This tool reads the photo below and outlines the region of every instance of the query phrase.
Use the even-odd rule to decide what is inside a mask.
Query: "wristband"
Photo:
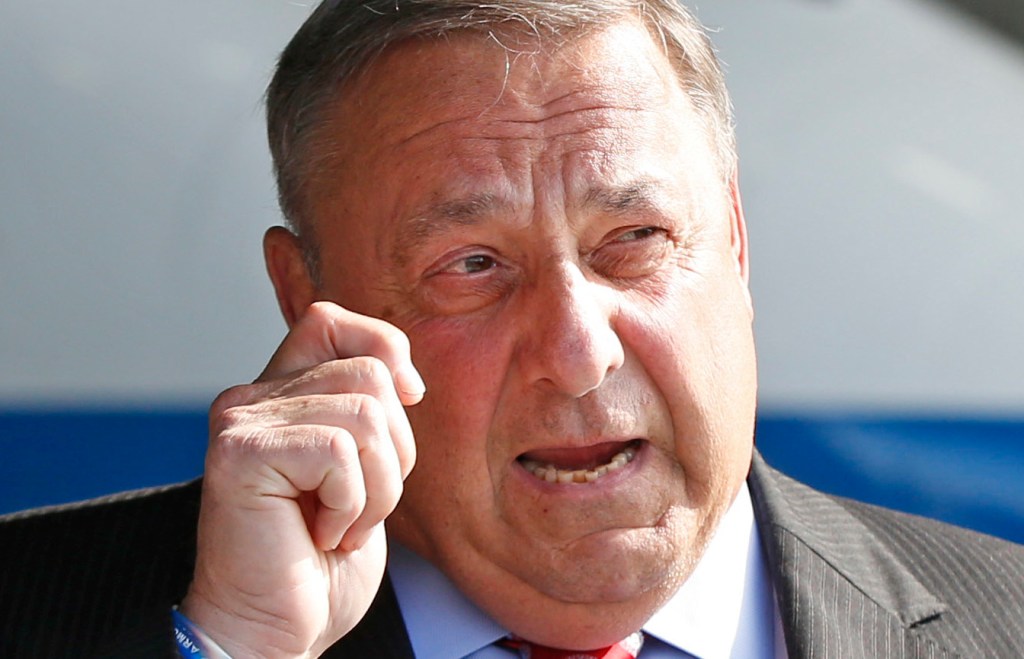
[[[174,624],[174,633],[180,658],[188,659],[231,659],[229,655],[198,626],[190,620],[174,606],[171,611]]]

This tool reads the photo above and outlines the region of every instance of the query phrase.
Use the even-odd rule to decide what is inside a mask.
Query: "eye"
[[[447,269],[450,272],[455,272],[465,274],[472,274],[486,271],[492,269],[498,265],[497,260],[487,254],[473,254],[453,262]]]
[[[441,316],[468,314],[485,308],[505,298],[516,287],[519,276],[515,262],[507,259],[500,253],[483,246],[471,245],[446,254],[437,260],[437,265],[426,270],[416,287],[417,302],[424,313]]]
[[[630,230],[621,234],[614,239],[615,242],[626,242],[642,240],[655,234],[659,229],[655,227],[647,226],[649,227],[642,227]]]
[[[656,226],[635,226],[633,227],[622,227],[618,233],[611,233],[604,243],[591,253],[589,260],[594,270],[609,278],[625,280],[649,276],[656,272],[663,266],[672,250],[672,244],[667,229]]]

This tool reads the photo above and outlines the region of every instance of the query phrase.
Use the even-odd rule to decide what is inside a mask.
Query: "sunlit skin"
[[[407,409],[419,454],[398,509],[387,521],[387,533],[439,566],[480,607],[516,633],[549,645],[573,648],[610,644],[636,630],[685,580],[747,473],[751,456],[756,384],[745,228],[736,184],[725,176],[705,129],[664,54],[640,22],[626,20],[553,49],[521,35],[517,40],[466,34],[438,42],[410,42],[391,49],[348,89],[334,109],[322,148],[329,156],[311,182],[322,277],[316,290],[297,264],[277,287],[283,307],[298,310],[316,297],[392,323],[409,335],[413,361],[428,387],[423,403]],[[550,484],[523,469],[524,457],[563,466],[593,466],[631,442],[639,448],[635,460],[590,484]]]

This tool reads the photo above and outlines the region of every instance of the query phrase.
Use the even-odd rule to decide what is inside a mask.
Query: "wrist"
[[[306,659],[317,656],[309,652],[290,650],[282,647],[282,642],[294,642],[296,638],[282,630],[249,618],[236,615],[191,591],[173,612],[193,625],[222,655],[201,655],[202,659]],[[200,659],[200,654],[193,654],[191,659]]]
[[[175,637],[180,657],[188,659],[232,659],[205,631],[186,616],[176,606],[172,608],[172,616]]]

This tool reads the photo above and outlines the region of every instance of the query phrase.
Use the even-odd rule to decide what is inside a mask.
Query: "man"
[[[211,409],[211,440],[196,522],[197,485],[168,489],[10,520],[3,527],[6,564],[46,566],[58,556],[85,565],[50,569],[50,583],[3,632],[18,656],[146,656],[174,642],[168,611],[173,604],[182,653],[203,644],[209,657],[507,656],[532,644],[582,651],[645,640],[640,657],[1017,656],[1024,652],[1024,551],[1006,542],[814,493],[769,470],[753,453],[755,370],[746,230],[738,186],[729,103],[711,47],[690,15],[673,2],[598,1],[575,5],[529,0],[488,4],[434,0],[389,2],[328,2],[318,8],[285,50],[268,94],[269,131],[288,228],[268,231],[264,257],[290,332],[255,383],[226,390]],[[41,574],[24,568],[0,583],[20,594]],[[87,542],[86,533],[116,535],[116,541]]]

